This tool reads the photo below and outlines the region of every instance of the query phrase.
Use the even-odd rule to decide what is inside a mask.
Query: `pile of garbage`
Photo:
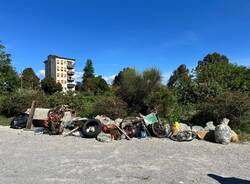
[[[147,137],[168,138],[174,141],[191,141],[194,139],[204,140],[224,144],[228,144],[231,142],[238,142],[240,137],[228,126],[229,120],[224,118],[220,124],[216,126],[214,126],[213,122],[207,122],[206,127],[196,126],[188,126],[187,124],[176,122],[169,124],[164,124],[161,120],[156,112],[151,113],[145,116],[141,114],[137,117],[125,117],[127,118],[113,120],[108,117],[102,115],[98,115],[93,119],[74,117],[72,111],[65,106],[61,106],[54,109],[37,109],[34,116],[33,124],[36,125],[39,119],[40,121],[39,126],[43,127],[36,129],[44,134],[55,135],[59,135],[63,134],[65,136],[74,135],[75,132],[79,132],[82,138],[94,138],[101,142],[107,142],[124,139],[130,140],[133,138],[143,139]],[[28,112],[23,113],[16,117],[11,123],[11,128],[25,128],[29,116]]]

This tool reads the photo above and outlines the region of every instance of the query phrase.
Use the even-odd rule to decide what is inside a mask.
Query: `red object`
[[[103,125],[102,127],[102,131],[107,134],[111,134],[111,133],[113,129],[117,129],[115,125],[111,124],[109,125]]]

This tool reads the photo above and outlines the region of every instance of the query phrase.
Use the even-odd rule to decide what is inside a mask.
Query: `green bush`
[[[117,97],[111,96],[103,96],[99,97],[94,105],[94,111],[95,115],[105,115],[112,119],[121,118],[123,118],[127,116],[127,105],[124,101]]]
[[[30,109],[33,100],[36,100],[37,104],[36,103],[36,107],[46,107],[48,106],[47,99],[44,93],[40,91],[27,90],[21,89],[23,90],[19,90],[5,97],[1,102],[0,107],[1,113],[6,115],[9,116],[13,116],[18,114],[18,113],[26,111],[29,107]]]
[[[4,115],[0,115],[0,125],[7,126],[9,126],[12,119],[12,117],[7,117]]]
[[[69,93],[65,93],[57,92],[53,94],[48,96],[48,103],[50,108],[52,108],[62,105],[70,105],[68,106],[73,107],[74,105],[74,95]]]
[[[93,118],[95,114],[95,111],[94,107],[95,103],[97,100],[98,96],[85,96],[80,94],[73,97],[75,98],[72,99],[70,107],[76,111],[77,116],[89,118]]]
[[[160,117],[165,118],[171,116],[175,111],[178,105],[177,102],[177,97],[172,90],[170,90],[163,86],[161,86],[152,93],[146,98],[145,98],[144,102],[148,108],[152,110],[153,111],[157,111],[160,116]]]
[[[145,104],[145,100],[155,92],[161,85],[161,75],[159,70],[155,68],[148,69],[141,73],[137,72],[135,69],[131,68],[126,68],[117,75],[113,84],[113,88],[115,91],[116,96],[120,97],[123,101],[127,103],[129,108],[129,112],[139,112],[144,113],[148,111],[149,107]]]
[[[213,98],[209,98],[197,108],[200,110],[198,112],[191,120],[192,123],[204,125],[208,121],[214,121],[216,125],[217,124],[224,118],[226,118],[230,119],[229,126],[234,129],[237,130],[241,130],[245,132],[250,132],[250,97],[248,93],[236,92],[227,92],[220,95],[218,96]]]

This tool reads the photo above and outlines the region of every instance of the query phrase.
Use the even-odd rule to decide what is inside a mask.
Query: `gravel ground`
[[[166,139],[145,139],[141,140],[135,139],[131,141],[122,140],[109,143],[101,143],[91,139],[85,139],[73,136],[69,137],[41,135],[35,135],[33,131],[14,130],[7,127],[0,126],[0,184],[42,184],[46,183],[51,184],[58,183],[63,184],[88,183],[86,184],[99,183],[165,183],[177,183],[184,184],[188,183],[211,184],[220,183],[224,184],[231,183],[246,183],[250,184],[250,144],[231,144],[226,146],[197,140],[190,142],[179,143]]]

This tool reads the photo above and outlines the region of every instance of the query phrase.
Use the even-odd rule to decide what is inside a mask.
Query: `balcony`
[[[74,69],[74,64],[68,64],[67,67],[69,69]]]
[[[66,73],[69,75],[74,75],[74,71],[72,70],[71,70]]]
[[[68,82],[74,82],[75,78],[74,80],[74,77],[69,77],[67,78]]]
[[[75,86],[75,84],[73,83],[68,83],[67,86],[69,88],[74,88]]]

